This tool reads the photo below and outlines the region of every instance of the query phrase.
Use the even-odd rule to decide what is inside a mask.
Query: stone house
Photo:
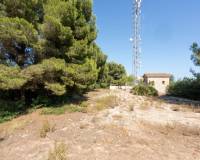
[[[172,75],[167,73],[145,73],[143,77],[144,83],[148,84],[152,84],[157,91],[158,91],[159,95],[165,95],[167,91],[167,88],[170,83],[170,79]]]

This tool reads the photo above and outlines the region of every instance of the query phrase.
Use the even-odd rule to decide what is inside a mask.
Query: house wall
[[[144,79],[144,82],[149,84],[152,83],[153,83],[154,88],[158,91],[159,95],[163,95],[166,94],[167,90],[168,85],[169,87],[170,82],[170,78],[150,78],[148,77]]]
[[[110,90],[115,90],[119,89],[126,90],[130,90],[134,87],[130,86],[110,86]]]

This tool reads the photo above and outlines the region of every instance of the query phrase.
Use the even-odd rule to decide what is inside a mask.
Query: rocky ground
[[[189,101],[173,98],[151,98],[135,96],[126,91],[118,91],[100,90],[88,94],[88,104],[95,105],[96,100],[106,96],[113,95],[116,97],[116,105],[98,112],[80,113],[67,113],[59,116],[51,115],[41,115],[39,110],[33,113],[19,117],[9,122],[0,124],[0,160],[44,160],[48,159],[49,151],[53,149],[56,142],[61,142],[67,145],[67,159],[72,160],[160,160],[200,160],[200,115],[198,106],[198,102]],[[40,131],[45,121],[48,121],[50,125],[54,126],[53,131],[48,133],[45,138],[41,138]]]

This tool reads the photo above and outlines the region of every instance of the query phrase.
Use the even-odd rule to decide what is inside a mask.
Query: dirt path
[[[20,117],[12,121],[0,125],[0,160],[46,160],[50,149],[54,147],[54,142],[64,142],[67,147],[67,156],[69,160],[155,160],[200,160],[200,114],[188,111],[182,112],[176,112],[169,108],[176,106],[172,104],[144,97],[134,96],[125,91],[103,91],[89,95],[89,99],[91,102],[103,96],[112,95],[117,96],[118,105],[114,108],[107,109],[97,113],[69,113],[58,116],[41,116],[38,111],[34,113]],[[55,124],[55,131],[48,134],[46,138],[40,138],[39,132],[44,120],[48,120],[50,124]]]

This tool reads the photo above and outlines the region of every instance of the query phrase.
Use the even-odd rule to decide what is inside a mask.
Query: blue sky
[[[200,15],[199,11],[200,5],[200,0],[143,0],[142,7],[142,29],[141,33],[142,41],[142,65],[140,71],[140,76],[145,72],[165,72],[172,73],[177,78],[181,78],[185,76],[191,76],[190,67],[197,70],[200,69],[194,66],[190,59],[191,52],[189,49],[193,42],[200,42]],[[124,65],[128,73],[132,73],[132,46],[129,40],[132,34],[132,28],[131,9],[132,0],[94,0],[94,12],[97,18],[98,37],[97,42],[105,53],[109,56],[109,61],[115,61]]]

